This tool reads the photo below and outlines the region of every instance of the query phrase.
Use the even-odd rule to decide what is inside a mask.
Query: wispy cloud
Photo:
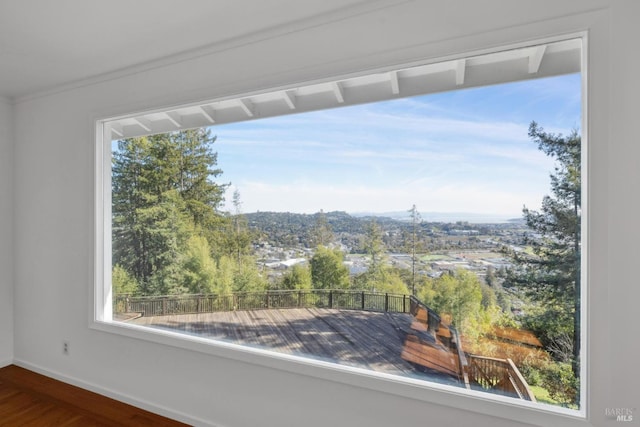
[[[551,132],[568,134],[580,116],[579,78],[565,76],[392,101],[220,126],[211,129],[218,137],[215,147],[219,154],[219,165],[224,171],[223,179],[232,181],[241,192],[246,210],[281,210],[312,212],[319,210],[380,211],[403,209],[415,203],[421,210],[519,214],[522,205],[536,207],[549,188],[548,175],[554,165],[527,136],[529,122],[534,119]]]

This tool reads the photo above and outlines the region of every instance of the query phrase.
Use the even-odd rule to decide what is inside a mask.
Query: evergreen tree
[[[207,130],[197,129],[121,140],[113,154],[112,176],[113,246],[113,263],[121,267],[138,283],[139,291],[142,295],[186,292],[189,287],[185,281],[185,255],[190,237],[195,233],[204,234],[210,241],[219,230],[222,216],[217,212],[226,186],[215,183],[211,180],[221,174],[220,169],[215,169],[217,158],[210,148],[214,140]]]
[[[231,219],[231,224],[232,230],[228,234],[230,238],[227,246],[230,250],[236,259],[238,266],[242,266],[242,257],[249,254],[251,251],[251,234],[249,230],[246,217],[242,214],[240,194],[238,190],[236,189],[233,194],[234,214]]]
[[[382,237],[382,232],[380,227],[374,218],[368,225],[366,229],[366,233],[364,245],[364,252],[369,255],[369,263],[368,270],[372,272],[375,276],[380,269],[384,261],[384,245]]]
[[[533,249],[533,256],[522,254],[514,254],[518,268],[513,270],[510,279],[511,284],[520,285],[535,302],[545,309],[542,318],[547,320],[540,324],[538,330],[548,347],[553,346],[554,342],[568,335],[572,337],[571,363],[574,376],[578,379],[579,371],[580,341],[580,270],[581,210],[581,138],[576,130],[567,136],[546,133],[536,122],[532,122],[529,129],[529,137],[538,144],[539,149],[556,160],[555,170],[551,175],[551,194],[544,197],[540,211],[531,210],[525,207],[523,211],[525,220],[528,226],[538,237],[530,238],[528,243]]]
[[[222,170],[215,167],[217,163],[217,153],[213,152],[212,146],[217,138],[211,137],[208,129],[201,128],[152,136],[151,153],[154,160],[155,181],[159,187],[158,192],[174,189],[178,191],[185,203],[187,209],[197,226],[206,227],[212,220],[215,224],[219,218],[217,211],[222,203],[227,184],[217,184],[211,180],[222,175]]]
[[[149,161],[149,144],[147,138],[134,138],[118,142],[118,150],[113,154],[112,177],[112,209],[113,219],[112,230],[113,252],[113,265],[119,265],[141,285],[141,292],[146,293],[145,285],[151,274],[151,268],[146,258],[149,236],[145,233],[141,218],[142,210],[151,207],[153,202],[148,186],[148,178],[145,172],[145,166]]]
[[[420,251],[420,248],[418,236],[418,229],[422,220],[420,214],[417,209],[415,203],[409,211],[411,219],[411,228],[410,237],[407,242],[406,245],[411,255],[411,273],[412,271],[411,288],[412,294],[416,296],[416,272],[417,256]]]
[[[145,261],[145,276],[141,282],[144,294],[162,295],[171,294],[181,294],[187,291],[184,282],[182,266],[182,259],[189,237],[194,230],[185,211],[184,202],[175,190],[169,190],[157,197],[157,202],[150,207],[139,210],[140,226],[137,231],[145,237],[147,243],[143,254]]]

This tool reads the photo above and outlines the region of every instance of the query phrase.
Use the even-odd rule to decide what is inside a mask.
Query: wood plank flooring
[[[408,313],[390,313],[320,308],[289,308],[285,309],[245,310],[223,312],[141,317],[128,321],[135,324],[232,342],[244,345],[261,347],[285,353],[306,356],[354,367],[360,367],[376,371],[414,377],[429,377],[430,380],[458,385],[455,361],[444,367],[439,364],[416,364],[414,359],[403,358],[407,353],[405,348],[407,336],[422,336],[425,343],[431,340],[430,357],[434,355],[443,358],[450,358],[450,351],[437,343],[431,335],[411,328],[416,319]]]
[[[223,340],[245,345],[263,347],[289,354],[306,355],[351,366],[356,366],[384,372],[393,372],[401,374],[414,373],[415,369],[400,357],[403,348],[404,334],[399,333],[391,318],[397,318],[397,322],[409,324],[410,315],[398,313],[385,313],[317,308],[301,308],[299,309],[274,309],[143,317],[130,321],[130,323]]]
[[[187,426],[185,424],[148,412],[106,397],[41,375],[16,366],[12,365],[0,369],[0,426],[7,427],[68,427],[155,426],[160,427]]]

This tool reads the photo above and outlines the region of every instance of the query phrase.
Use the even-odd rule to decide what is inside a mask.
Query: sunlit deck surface
[[[411,314],[401,313],[389,313],[319,308],[288,308],[158,316],[141,317],[127,322],[155,328],[180,332],[239,344],[264,348],[283,353],[306,356],[350,366],[361,367],[376,371],[421,378],[454,385],[461,385],[457,377],[457,357],[435,337],[419,324]]]

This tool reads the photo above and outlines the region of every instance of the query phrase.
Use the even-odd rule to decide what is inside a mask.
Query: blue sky
[[[319,211],[376,212],[405,211],[415,204],[420,212],[466,212],[519,218],[523,205],[536,209],[549,188],[549,175],[554,165],[527,136],[528,124],[534,119],[547,131],[566,134],[579,127],[581,121],[580,74],[574,74],[430,95],[211,127],[212,135],[218,136],[213,150],[218,152],[218,165],[223,170],[222,181],[233,183],[226,198],[230,203],[232,192],[237,188],[241,195],[243,212],[266,211],[283,211],[310,213]]]

